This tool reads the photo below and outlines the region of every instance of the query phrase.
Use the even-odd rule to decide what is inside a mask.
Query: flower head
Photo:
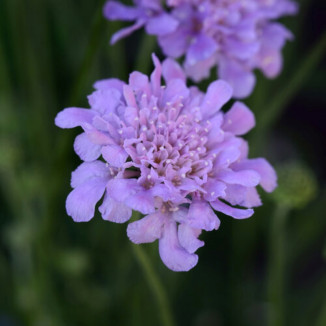
[[[155,8],[149,7],[149,1],[135,1],[136,7],[126,7],[114,1],[108,1],[104,11],[105,16],[109,19],[136,20],[136,24],[121,31],[112,37],[112,43],[129,34],[135,29],[145,25],[147,33],[157,35],[159,44],[166,55],[175,58],[185,55],[184,66],[187,75],[195,81],[199,81],[209,76],[210,70],[213,66],[218,66],[218,76],[227,81],[234,89],[233,97],[242,98],[248,96],[252,92],[255,82],[254,69],[260,69],[269,79],[278,75],[282,66],[282,58],[281,51],[286,41],[292,38],[292,34],[282,25],[273,21],[285,15],[294,14],[297,10],[296,4],[290,0],[223,0],[219,1],[211,0],[167,0],[168,12],[161,6],[159,1],[155,2]],[[132,18],[128,13],[131,9],[135,13]]]
[[[119,223],[128,221],[133,210],[143,213],[144,217],[128,225],[127,232],[130,240],[137,244],[159,240],[159,252],[164,263],[173,271],[187,271],[196,265],[198,258],[195,251],[205,243],[197,238],[203,230],[210,231],[219,228],[220,222],[213,209],[237,219],[248,218],[253,214],[252,207],[260,205],[261,201],[255,187],[259,184],[267,191],[272,191],[276,185],[276,175],[269,163],[264,158],[248,159],[248,145],[240,136],[249,131],[255,124],[253,113],[242,102],[235,102],[227,113],[222,113],[221,108],[231,98],[232,89],[226,82],[219,80],[210,84],[205,94],[195,87],[187,88],[183,70],[174,60],[166,59],[162,65],[153,54],[155,68],[150,78],[139,72],[131,73],[128,84],[116,79],[103,80],[95,83],[96,91],[88,97],[91,109],[67,108],[58,114],[55,121],[57,126],[64,128],[82,127],[84,132],[76,138],[74,146],[76,152],[84,162],[72,173],[71,184],[73,188],[66,201],[67,212],[76,221],[88,221],[93,217],[96,203],[105,195],[99,210],[103,219]],[[161,74],[166,84],[161,86]],[[232,205],[239,205],[244,208],[237,208]]]

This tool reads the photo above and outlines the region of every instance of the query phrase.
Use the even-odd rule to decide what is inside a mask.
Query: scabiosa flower
[[[114,35],[111,40],[112,44],[120,39],[129,35],[136,30],[144,26],[148,34],[157,35],[164,35],[173,32],[176,28],[178,24],[177,20],[163,10],[159,0],[134,0],[136,7],[129,7],[115,1],[110,1],[105,4],[104,11],[104,15],[111,20],[117,20],[136,21],[132,26],[122,29]]]
[[[91,109],[67,108],[58,114],[55,121],[56,125],[62,128],[82,127],[84,132],[76,138],[74,146],[76,152],[84,162],[72,173],[71,184],[73,188],[66,201],[67,212],[77,222],[88,221],[93,217],[96,203],[105,195],[99,209],[103,219],[119,223],[129,221],[133,210],[143,213],[144,217],[128,225],[127,233],[131,241],[138,244],[159,240],[159,253],[166,266],[175,271],[187,271],[196,265],[198,257],[194,252],[205,243],[197,238],[202,230],[209,231],[219,229],[220,221],[212,209],[238,219],[249,218],[253,213],[252,207],[259,206],[261,202],[255,187],[259,184],[269,193],[276,187],[276,173],[264,158],[248,159],[248,145],[240,136],[249,131],[255,124],[253,113],[242,102],[235,102],[226,114],[221,111],[222,106],[231,98],[232,89],[226,82],[219,80],[210,84],[206,93],[202,93],[197,87],[186,87],[184,71],[173,59],[166,59],[162,65],[153,54],[155,68],[150,78],[139,72],[131,73],[128,84],[116,79],[101,80],[94,85],[97,90],[88,97]],[[161,74],[166,84],[161,86]]]
[[[165,55],[175,58],[185,55],[184,66],[187,75],[197,82],[209,76],[210,69],[217,64],[219,77],[227,81],[234,89],[233,96],[239,98],[247,97],[252,92],[255,82],[254,69],[260,69],[269,79],[278,75],[282,66],[282,58],[281,51],[286,41],[292,39],[292,35],[282,24],[273,21],[283,16],[296,13],[297,5],[290,0],[186,0],[167,0],[168,12],[160,5],[160,1],[156,1],[155,9],[149,7],[149,1],[135,1],[135,7],[126,7],[114,1],[108,1],[103,12],[107,19],[136,20],[136,24],[112,36],[112,43],[129,34],[135,29],[145,25],[148,33],[157,35],[159,43]],[[156,30],[147,28],[155,21]],[[167,23],[167,17],[170,17],[172,23]],[[128,14],[131,10],[135,15]]]

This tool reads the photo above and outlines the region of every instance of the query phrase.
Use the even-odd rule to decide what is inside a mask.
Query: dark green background
[[[256,209],[254,216],[248,220],[238,221],[220,214],[221,225],[220,230],[203,234],[206,245],[198,250],[199,264],[188,273],[176,273],[167,269],[160,260],[156,243],[141,246],[160,284],[157,291],[147,274],[125,232],[126,226],[103,221],[98,214],[90,223],[75,224],[65,212],[65,199],[70,190],[70,173],[81,162],[72,150],[73,139],[81,130],[61,130],[54,126],[54,118],[57,112],[68,106],[87,107],[86,95],[92,93],[92,83],[100,78],[116,77],[126,80],[129,73],[136,68],[148,74],[153,69],[149,54],[153,51],[163,58],[153,39],[141,31],[111,47],[109,43],[110,35],[124,24],[106,21],[101,14],[103,0],[0,0],[0,264],[0,326],[29,325],[36,326],[123,325],[134,326],[173,325],[164,316],[164,303],[168,303],[175,325],[206,326],[234,325],[239,326],[289,326],[326,326],[326,189],[325,185],[326,173],[326,64],[324,59],[326,51],[326,4],[319,0],[302,0],[300,14],[282,21],[295,33],[295,41],[286,44],[284,68],[280,77],[273,81],[267,80],[258,73],[258,84],[252,96],[245,100],[256,115],[257,127],[245,137],[250,141],[252,157],[265,156],[280,172],[280,187],[275,194],[262,194],[264,205]],[[205,81],[200,87],[204,90],[207,85]]]

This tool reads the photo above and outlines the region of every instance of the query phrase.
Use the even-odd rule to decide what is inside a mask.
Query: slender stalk
[[[172,315],[167,296],[163,286],[160,281],[152,266],[148,257],[143,249],[140,245],[136,245],[132,244],[132,248],[136,258],[144,273],[149,286],[155,297],[160,310],[162,321],[162,325],[167,326],[174,326],[175,324]]]
[[[286,220],[289,211],[288,207],[279,204],[276,208],[272,221],[269,243],[270,243],[270,257],[268,271],[268,299],[270,306],[268,321],[268,326],[281,326],[286,325],[284,320],[285,304],[285,293],[284,289],[285,281],[285,271],[286,249],[286,234],[285,230]]]

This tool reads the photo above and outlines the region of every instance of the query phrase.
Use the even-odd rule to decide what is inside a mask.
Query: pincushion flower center
[[[172,102],[167,102],[161,106],[156,106],[157,99],[151,98],[149,102],[143,100],[147,98],[146,94],[142,94],[142,100],[139,104],[139,115],[134,119],[139,122],[138,131],[138,138],[134,145],[134,148],[138,154],[135,158],[136,163],[143,163],[149,169],[154,169],[158,176],[170,180],[175,187],[181,186],[183,178],[196,179],[197,183],[201,179],[207,180],[207,175],[212,169],[214,156],[208,154],[207,143],[207,135],[210,130],[211,125],[210,121],[202,121],[198,117],[199,108],[193,108],[184,112],[183,96],[180,96]],[[150,174],[147,174],[147,180],[143,182],[145,188],[150,188],[154,183]]]

